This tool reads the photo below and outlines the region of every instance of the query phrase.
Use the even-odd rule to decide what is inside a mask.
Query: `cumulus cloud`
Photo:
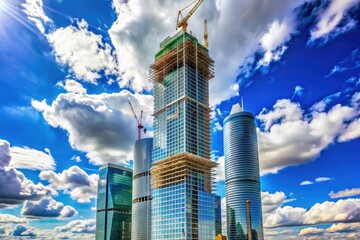
[[[48,41],[52,44],[56,58],[59,63],[70,67],[76,78],[81,79],[88,82],[95,83],[97,79],[101,77],[100,72],[103,72],[106,76],[117,74],[117,62],[109,44],[103,42],[101,35],[97,35],[88,30],[88,23],[84,20],[82,20],[77,23],[78,27],[72,26],[62,28],[59,28],[47,35]]]
[[[64,232],[81,233],[95,233],[96,227],[96,221],[92,219],[87,219],[89,220],[75,220],[70,222],[64,226],[57,227],[53,230],[60,232]]]
[[[24,218],[20,218],[10,214],[0,214],[0,223],[27,223],[28,221],[28,220]]]
[[[60,202],[58,202],[51,198],[43,198],[38,201],[25,201],[25,202],[21,211],[22,215],[28,218],[54,218],[52,217],[61,218],[69,218],[77,215],[78,213],[75,209],[70,206],[64,206],[64,204]]]
[[[330,227],[326,229],[326,232],[330,233],[341,232],[349,233],[350,232],[359,232],[360,230],[360,223],[337,223],[339,224],[334,224],[330,226]]]
[[[12,159],[9,165],[15,168],[35,170],[51,170],[55,169],[56,164],[49,150],[50,149],[45,149],[44,152],[33,149],[26,147],[11,147],[11,157]]]
[[[87,91],[83,86],[82,84],[76,81],[71,79],[68,79],[64,81],[66,82],[59,82],[55,85],[62,87],[63,88],[68,92],[74,93],[85,94]]]
[[[322,203],[317,203],[308,210],[304,208],[295,207],[287,206],[276,209],[274,213],[270,214],[264,221],[264,226],[269,228],[289,226],[313,225],[325,223],[354,222],[360,221],[360,214],[359,209],[360,203],[360,199],[348,199],[344,200],[340,200],[336,202],[332,202],[326,201]]]
[[[210,81],[211,105],[215,105],[237,93],[234,88],[231,92],[228,87],[236,84],[236,77],[240,72],[238,67],[245,63],[245,58],[260,50],[265,52],[266,65],[272,60],[278,60],[287,48],[283,45],[291,38],[290,34],[294,32],[296,25],[293,21],[294,9],[304,2],[300,0],[292,1],[281,0],[275,6],[272,1],[239,1],[235,2],[210,0],[203,4],[191,18],[188,29],[193,30],[195,35],[201,40],[204,18],[208,17],[209,31],[210,55],[214,58],[216,77]],[[185,4],[181,2],[165,2],[158,0],[146,1],[134,0],[132,1],[113,1],[113,5],[118,17],[109,31],[111,39],[116,49],[119,64],[121,69],[124,73],[122,81],[124,85],[131,83],[135,89],[142,88],[150,88],[147,78],[148,67],[154,60],[154,55],[159,48],[158,44],[168,36],[174,34],[177,13]],[[246,9],[246,11],[238,11],[238,9]],[[158,13],[161,8],[161,14]]]
[[[76,200],[81,203],[90,202],[90,199],[96,198],[97,190],[98,178],[99,178],[97,174],[93,174],[89,175],[77,166],[73,166],[66,170],[61,173],[56,173],[53,171],[42,171],[39,176],[41,180],[47,180],[50,184],[49,186],[57,190],[61,190],[65,193],[69,193],[72,199]]]
[[[346,15],[349,10],[360,2],[359,0],[332,0],[324,11],[320,14],[319,19],[315,27],[311,32],[310,42],[317,39],[322,38],[326,41],[330,38],[338,35],[344,32],[351,30],[356,24],[353,19],[346,17]],[[341,25],[342,21],[346,22]]]
[[[29,226],[21,225],[17,225],[13,231],[13,236],[27,236],[32,237],[36,236],[36,233],[34,232],[34,228],[33,228]]]
[[[280,207],[285,202],[287,198],[284,192],[280,192],[278,191],[274,193],[265,192],[261,192],[262,204],[262,212],[266,214],[271,213]]]
[[[0,200],[0,206],[5,208],[22,203],[26,200],[34,200],[39,199],[44,196],[57,195],[57,192],[53,189],[40,183],[34,184],[31,180],[27,179],[23,173],[10,166],[9,165],[11,161],[10,148],[10,144],[4,140],[0,140]]]
[[[350,188],[352,189],[347,189],[336,192],[332,191],[329,194],[330,198],[334,199],[335,198],[351,197],[352,196],[360,195],[360,188]]]
[[[288,166],[301,164],[317,158],[323,150],[332,144],[337,142],[339,137],[345,132],[348,127],[355,122],[360,113],[359,105],[353,101],[349,106],[337,104],[327,110],[330,101],[325,99],[315,104],[309,111],[305,112],[298,103],[293,102],[288,99],[277,100],[272,110],[265,109],[256,117],[261,123],[261,127],[258,131],[259,145],[259,154],[261,174],[276,173],[280,170]]]
[[[144,111],[143,116],[143,124],[145,127],[152,126],[152,119],[151,115],[153,110],[152,106],[153,96],[147,95],[133,94],[126,90],[120,92],[111,94],[103,93],[98,95],[94,94],[76,94],[72,93],[60,94],[49,106],[44,99],[43,101],[32,100],[32,106],[42,113],[47,123],[56,128],[61,128],[67,131],[70,144],[72,148],[88,153],[86,155],[93,164],[99,165],[109,162],[126,164],[128,160],[132,159],[132,151],[133,145],[136,139],[136,123],[128,103],[128,98],[132,103],[135,111],[140,112],[140,108]],[[151,136],[151,131],[147,131],[147,136]]]
[[[301,236],[305,236],[322,235],[324,233],[324,229],[316,228],[310,227],[312,228],[306,228],[301,230],[299,234]]]

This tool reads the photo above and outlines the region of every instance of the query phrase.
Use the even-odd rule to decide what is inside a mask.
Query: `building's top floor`
[[[160,48],[159,52],[155,55],[155,60],[156,60],[166,53],[173,49],[185,39],[185,40],[189,40],[194,43],[198,45],[199,48],[207,53],[208,53],[208,49],[203,46],[203,45],[199,43],[198,39],[190,33],[186,32],[179,31],[178,33],[171,37],[169,36],[164,40],[160,43]]]
[[[230,115],[225,118],[223,122],[224,124],[230,120],[231,119],[239,117],[248,117],[252,120],[250,121],[254,121],[254,115],[252,113],[245,111],[244,110],[242,106],[239,105],[241,104],[235,104],[234,106],[233,104]]]
[[[106,163],[108,164],[102,164],[104,165],[100,166],[99,171],[106,168],[113,168],[122,170],[130,172],[134,171],[132,169],[128,168],[118,165],[110,163]]]

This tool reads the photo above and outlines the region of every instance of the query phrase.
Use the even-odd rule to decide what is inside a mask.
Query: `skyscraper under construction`
[[[200,44],[196,38],[185,31],[180,31],[175,36],[166,38],[160,45],[160,50],[155,56],[155,61],[150,67],[150,78],[154,85],[154,129],[152,159],[153,165],[151,170],[152,180],[152,231],[151,236],[152,240],[163,239],[199,239],[204,240],[215,238],[215,197],[212,193],[212,176],[211,169],[217,165],[210,158],[210,132],[209,128],[210,116],[208,82],[213,76],[213,60],[209,57],[207,48]]]

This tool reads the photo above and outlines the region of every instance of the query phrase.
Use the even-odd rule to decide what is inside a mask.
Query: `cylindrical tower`
[[[225,166],[226,204],[227,202],[227,235],[229,240],[247,240],[249,235],[255,240],[264,239],[263,234],[261,200],[258,153],[256,129],[254,121],[254,117],[251,113],[243,111],[239,104],[235,104],[232,108],[230,115],[224,121],[224,144]],[[251,200],[251,217],[252,229],[250,235],[248,231],[247,215],[246,204],[247,200]]]
[[[132,210],[132,219],[131,240],[146,240],[151,239],[151,193],[150,178],[151,158],[153,142],[153,138],[147,138],[135,141],[134,154],[133,179]]]

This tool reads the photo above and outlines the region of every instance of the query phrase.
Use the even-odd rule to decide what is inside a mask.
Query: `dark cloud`
[[[25,201],[25,202],[21,211],[21,214],[28,218],[55,218],[53,217],[62,218],[67,218],[75,216],[78,212],[73,208],[69,206],[64,206],[64,204],[60,202],[58,202],[51,198],[43,198],[38,201]]]
[[[26,200],[35,200],[39,199],[44,196],[57,195],[57,192],[53,189],[40,183],[34,184],[31,180],[27,179],[23,173],[9,166],[11,159],[10,148],[10,144],[4,140],[0,140],[0,201],[0,208],[10,208],[15,205],[23,203]]]

